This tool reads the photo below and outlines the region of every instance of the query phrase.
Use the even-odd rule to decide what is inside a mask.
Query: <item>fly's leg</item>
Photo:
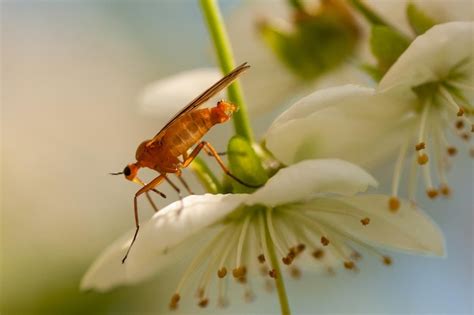
[[[218,153],[207,141],[202,141],[195,147],[187,159],[183,162],[183,168],[187,167],[190,164],[203,148],[209,154],[215,158],[219,165],[225,173],[227,175],[239,183],[245,186],[252,188],[258,188],[262,185],[254,185],[246,183],[241,180],[230,172],[230,171],[226,166],[218,154]]]
[[[180,189],[166,176],[164,175],[165,180],[168,182],[177,193],[180,200],[181,205],[178,211],[177,211],[179,215],[180,212],[184,207],[183,197],[182,197]]]
[[[139,190],[136,193],[134,197],[134,214],[136,229],[131,243],[125,255],[122,260],[122,264],[124,263],[127,258],[130,251],[137,237],[139,229],[139,224],[138,209],[137,198],[142,194],[154,189],[154,187],[161,183],[166,177],[165,175],[161,174],[149,183],[145,185]]]
[[[158,212],[159,209],[153,201],[149,193],[149,191],[146,191],[145,193],[148,200],[155,212]],[[166,199],[166,195],[163,193],[153,188],[150,190],[156,193],[162,197]],[[137,177],[136,177],[134,181],[144,186],[146,185],[142,180]]]
[[[182,176],[182,174],[180,173],[178,173],[177,176],[180,181],[182,184],[186,189],[190,195],[194,195],[194,192],[192,191],[187,183]]]

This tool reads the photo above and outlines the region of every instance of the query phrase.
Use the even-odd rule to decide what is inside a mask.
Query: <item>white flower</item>
[[[421,165],[428,196],[434,198],[441,192],[444,196],[450,193],[445,173],[448,166],[448,156],[456,154],[457,149],[448,143],[445,129],[451,129],[468,143],[472,130],[473,99],[474,84],[473,80],[474,70],[473,65],[474,49],[473,45],[474,27],[473,22],[452,22],[435,26],[424,34],[418,37],[400,57],[383,78],[377,91],[363,87],[351,86],[318,91],[301,100],[278,118],[269,129],[266,139],[267,146],[276,157],[287,164],[303,159],[332,156],[342,158],[366,166],[390,156],[395,150],[399,151],[394,173],[392,189],[392,197],[389,201],[390,209],[396,210],[399,203],[397,196],[401,174],[407,151],[410,146],[416,154],[410,173],[409,191],[410,199],[414,198],[416,183],[417,163]],[[440,184],[438,192],[432,181],[432,168],[436,173]]]
[[[383,246],[406,251],[440,256],[444,254],[443,236],[435,224],[422,212],[403,203],[399,212],[394,214],[382,210],[386,197],[378,195],[356,195],[377,183],[367,172],[349,162],[328,159],[304,161],[281,170],[267,182],[265,186],[251,194],[210,195],[189,196],[183,200],[184,206],[176,202],[158,212],[143,227],[125,265],[120,262],[131,241],[131,232],[107,248],[88,270],[81,283],[81,289],[108,290],[116,286],[136,283],[152,276],[177,258],[180,250],[193,251],[194,258],[180,280],[170,302],[170,308],[176,308],[179,301],[193,295],[185,292],[191,287],[197,291],[197,304],[203,307],[209,303],[210,291],[214,284],[217,288],[217,304],[226,305],[225,277],[233,277],[246,287],[246,295],[251,296],[250,282],[257,281],[255,274],[263,271],[266,276],[275,277],[274,268],[269,258],[273,250],[295,276],[299,274],[298,264],[308,264],[306,256],[325,268],[330,268],[339,262],[348,269],[354,269],[358,254],[354,248],[360,248],[378,256],[388,266],[392,261],[375,247]],[[192,245],[197,239],[200,244]]]

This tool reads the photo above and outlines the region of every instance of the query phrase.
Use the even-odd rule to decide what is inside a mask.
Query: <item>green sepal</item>
[[[437,24],[435,20],[428,15],[417,6],[413,3],[410,2],[406,8],[406,13],[408,21],[413,31],[418,35],[420,35],[424,33],[433,26]]]
[[[243,137],[237,136],[233,136],[229,142],[227,151],[227,155],[229,163],[229,167],[232,174],[245,183],[255,186],[261,186],[268,180],[268,176],[263,167],[259,158],[249,143]],[[232,179],[231,181],[234,193],[249,193],[255,191],[255,188],[245,186]]]
[[[386,72],[390,67],[407,48],[410,44],[410,40],[392,28],[387,26],[376,25],[372,27],[370,41],[371,50],[378,62],[379,69],[383,72]]]

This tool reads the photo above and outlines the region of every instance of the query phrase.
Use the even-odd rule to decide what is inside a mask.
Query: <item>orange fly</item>
[[[170,120],[151,140],[147,140],[141,143],[136,152],[136,162],[127,165],[122,172],[112,173],[113,175],[124,174],[127,179],[143,186],[134,196],[134,213],[136,228],[134,236],[125,256],[121,261],[124,263],[137,236],[139,229],[137,198],[144,193],[154,209],[158,211],[149,195],[149,191],[154,191],[163,197],[167,197],[154,188],[165,180],[180,194],[179,188],[166,176],[170,173],[176,174],[178,178],[188,191],[192,194],[188,186],[182,177],[181,169],[188,167],[202,149],[215,158],[220,166],[226,174],[238,182],[246,186],[257,187],[243,182],[229,171],[217,152],[208,142],[200,140],[214,125],[228,121],[237,108],[234,104],[221,100],[215,107],[198,109],[199,107],[231,83],[250,67],[246,62],[225,76],[192,101]],[[144,167],[149,168],[158,172],[159,176],[146,184],[137,177],[138,170]],[[197,146],[188,154],[189,149],[198,142]]]

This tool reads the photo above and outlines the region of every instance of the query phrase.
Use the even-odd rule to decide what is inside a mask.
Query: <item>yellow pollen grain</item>
[[[419,155],[418,154],[417,161],[419,165],[423,165],[427,163],[429,160],[428,155],[424,153]]]
[[[207,307],[208,303],[209,303],[209,299],[205,298],[205,299],[200,300],[198,304],[199,307],[203,308]]]
[[[361,224],[365,226],[369,224],[370,222],[370,218],[367,217],[360,220],[360,222],[363,223]]]
[[[324,251],[321,249],[315,249],[317,250],[313,251],[312,256],[316,259],[321,259],[324,255]]]
[[[389,208],[391,212],[396,212],[400,207],[400,201],[397,197],[393,196],[391,196],[388,202]]]
[[[448,147],[447,150],[448,155],[451,156],[455,156],[457,153],[457,149],[454,147]]]
[[[324,247],[325,246],[329,245],[330,242],[329,239],[325,238],[327,237],[322,236],[321,239],[321,243]]]
[[[345,263],[344,261],[344,267],[349,270],[353,269],[355,266],[354,262],[350,261],[346,261]]]
[[[441,194],[445,196],[449,196],[451,194],[451,190],[449,186],[445,184],[441,184],[443,185],[440,185],[439,190]]]
[[[387,256],[383,256],[382,259],[383,263],[388,266],[392,264],[392,260],[391,257]]]
[[[416,152],[417,151],[418,151],[422,150],[426,148],[426,146],[424,142],[422,142],[415,145]]]
[[[218,270],[217,274],[219,278],[224,278],[227,274],[227,269],[224,267],[222,267],[222,268]]]
[[[432,188],[430,190],[429,188],[426,192],[428,197],[432,199],[436,198],[438,195],[438,191],[436,189]]]

